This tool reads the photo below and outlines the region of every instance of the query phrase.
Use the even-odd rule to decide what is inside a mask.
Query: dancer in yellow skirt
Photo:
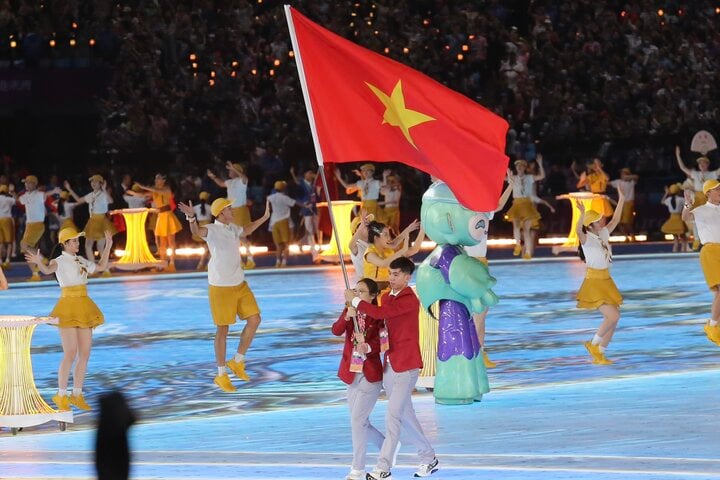
[[[381,186],[381,182],[374,178],[375,167],[372,163],[368,163],[361,166],[359,170],[352,170],[361,179],[353,184],[349,184],[344,181],[338,168],[336,170],[336,177],[345,189],[347,194],[357,193],[360,197],[362,203],[361,208],[365,210],[367,214],[371,214],[376,218],[380,219],[378,203]]]
[[[209,193],[204,191],[199,193],[199,203],[193,206],[193,207],[197,221],[199,226],[202,227],[212,222],[212,217],[210,205],[208,202],[209,198]],[[196,267],[196,270],[203,270],[207,256],[207,250],[203,249],[203,253]],[[197,242],[205,242],[200,236],[193,234],[192,239]]]
[[[104,323],[104,316],[97,306],[87,295],[87,275],[107,269],[112,242],[112,232],[105,231],[104,247],[98,264],[77,255],[80,247],[79,237],[86,235],[72,228],[64,228],[59,233],[59,241],[62,248],[62,254],[45,265],[41,252],[26,252],[25,257],[27,262],[36,265],[43,274],[49,275],[54,273],[61,288],[61,297],[49,315],[60,319],[58,324],[63,350],[63,355],[58,372],[58,393],[52,398],[59,410],[69,410],[71,404],[82,410],[92,409],[84,399],[82,390],[92,345],[92,329]],[[69,376],[74,362],[72,395],[68,396],[67,391]]]
[[[24,233],[20,243],[21,252],[29,251],[37,246],[45,231],[44,224],[46,213],[45,201],[48,196],[61,192],[59,188],[43,192],[38,189],[38,178],[34,175],[29,175],[24,178],[25,192],[18,197],[18,202],[25,207],[26,220]],[[31,265],[32,275],[29,281],[37,281],[41,280],[37,268]]]
[[[587,171],[582,173],[577,184],[578,189],[584,188],[597,195],[603,195],[603,197],[593,199],[591,205],[591,209],[599,213],[605,217],[609,217],[613,215],[613,209],[608,198],[605,196],[609,180],[609,176],[604,172],[602,163],[599,158],[594,158],[592,163],[587,164]]]
[[[716,180],[709,180],[704,183],[702,191],[708,202],[692,209],[692,202],[695,196],[689,191],[685,191],[685,198],[686,202],[683,209],[682,216],[685,221],[693,220],[697,227],[700,240],[703,245],[700,255],[700,262],[708,286],[713,293],[713,300],[711,310],[711,318],[704,328],[708,339],[720,346],[720,182]]]
[[[515,241],[514,256],[522,255],[523,259],[531,259],[534,252],[534,242],[533,225],[539,226],[540,215],[532,200],[534,192],[534,182],[539,181],[546,178],[541,155],[537,155],[538,174],[534,175],[527,174],[528,162],[522,158],[513,162],[517,173],[513,174],[508,170],[507,182],[512,185],[513,201],[511,208],[506,212],[506,218],[513,223],[513,233]]]
[[[140,188],[151,193],[154,208],[158,208],[157,218],[154,231],[157,242],[158,253],[161,260],[167,260],[168,264],[164,271],[169,272],[176,272],[174,260],[175,254],[175,234],[182,230],[182,226],[173,211],[172,203],[174,203],[173,193],[169,185],[167,185],[167,177],[162,174],[156,174],[154,181],[154,187],[151,187],[138,184]],[[171,251],[168,256],[168,249]]]
[[[610,182],[610,185],[618,190],[622,190],[625,200],[619,225],[618,226],[619,231],[630,239],[634,238],[635,196],[635,189],[639,176],[632,173],[629,168],[622,168],[620,172],[620,178]]]
[[[210,253],[210,260],[208,266],[209,300],[213,320],[216,326],[215,347],[217,374],[214,379],[214,383],[225,392],[237,391],[226,372],[226,365],[240,380],[249,381],[245,368],[245,357],[261,321],[260,311],[253,293],[245,280],[239,248],[241,236],[250,234],[270,218],[270,207],[267,201],[264,216],[243,228],[234,224],[231,207],[232,201],[225,198],[218,198],[211,204],[211,213],[216,218],[215,222],[201,227],[198,224],[192,204],[179,203],[178,208],[186,215],[192,234],[201,237],[207,242]],[[246,322],[237,351],[232,360],[226,362],[227,338],[229,326],[235,323],[238,316]]]
[[[10,266],[10,260],[12,255],[13,245],[15,241],[15,226],[12,214],[12,208],[16,202],[14,191],[11,192],[8,185],[2,184],[0,187],[0,263],[2,267],[7,268]]]
[[[383,171],[383,183],[380,192],[384,196],[384,201],[380,203],[382,210],[382,214],[380,220],[388,226],[394,235],[398,235],[400,231],[400,212],[399,207],[402,194],[402,186],[396,174],[392,174],[391,170],[387,169]]]
[[[610,222],[605,225],[605,218],[601,213],[594,210],[586,211],[581,201],[577,201],[577,207],[580,213],[576,228],[580,244],[580,253],[587,266],[586,276],[577,294],[577,307],[585,309],[597,309],[603,314],[603,321],[592,340],[584,343],[585,347],[592,356],[594,364],[605,365],[614,363],[605,356],[606,350],[616,330],[620,316],[619,308],[622,303],[622,297],[610,275],[609,268],[612,261],[612,252],[609,240],[610,235],[618,225],[621,217],[624,200],[623,192],[619,189],[618,194],[619,198],[617,208]]]
[[[684,202],[683,196],[679,195],[682,189],[682,184],[674,184],[669,187],[665,187],[665,193],[660,202],[668,208],[671,217],[661,226],[661,231],[666,234],[671,234],[673,237],[673,252],[686,252],[688,247],[686,237],[687,227],[681,216]]]
[[[68,181],[64,181],[64,187],[76,201],[74,207],[86,203],[89,211],[89,218],[83,230],[85,237],[85,248],[86,258],[91,260],[94,259],[94,247],[96,243],[99,251],[104,251],[105,232],[116,233],[116,229],[108,216],[109,205],[113,200],[106,190],[106,183],[102,176],[98,175],[93,175],[89,179],[92,191],[82,197],[78,196],[72,189]]]

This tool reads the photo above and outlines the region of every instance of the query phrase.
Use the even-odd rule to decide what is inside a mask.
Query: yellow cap
[[[85,236],[85,232],[79,232],[73,227],[68,227],[61,230],[58,235],[59,243],[62,244],[69,240],[83,236]]]
[[[217,198],[211,205],[211,212],[214,217],[218,217],[221,212],[226,208],[232,205],[232,201],[226,198]]]
[[[0,184],[0,193],[3,193],[8,191],[8,186],[4,184]]]
[[[360,170],[370,170],[374,172],[375,171],[375,167],[374,164],[370,163],[365,163],[367,164],[363,164],[360,168]]]
[[[136,183],[132,186],[131,190],[135,192],[139,192],[143,190],[142,189],[140,185]]]
[[[100,183],[102,183],[104,180],[102,176],[98,174],[96,174],[89,177],[89,181],[91,182],[96,181]]]
[[[699,163],[703,162],[709,164],[710,162],[709,158],[705,156],[701,156],[696,159],[696,162]]]
[[[67,200],[69,197],[69,192],[64,190],[60,192],[59,197],[64,200]]]
[[[232,169],[233,169],[241,173],[244,173],[244,168],[241,164],[237,163],[232,163]]]
[[[34,175],[29,175],[24,178],[26,179],[22,180],[26,183],[32,183],[37,185],[38,183],[38,178]]]
[[[707,180],[703,185],[703,193],[706,194],[711,190],[720,187],[720,182],[717,180]]]
[[[586,227],[602,218],[602,215],[598,212],[594,210],[589,210],[585,212],[583,220],[583,225]]]
[[[526,167],[528,166],[528,162],[524,159],[519,159],[514,162],[515,167],[521,165]]]
[[[208,200],[209,198],[209,193],[205,191],[201,192],[200,191],[199,198],[201,200]]]
[[[280,191],[285,190],[286,186],[287,188],[287,184],[285,181],[279,180],[274,183],[274,189]]]
[[[669,193],[674,195],[680,192],[682,188],[682,185],[678,183],[670,185],[669,189]]]

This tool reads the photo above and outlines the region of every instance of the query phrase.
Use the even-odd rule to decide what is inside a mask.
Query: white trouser
[[[403,441],[407,440],[417,448],[420,463],[426,464],[431,462],[435,456],[435,452],[422,430],[413,407],[411,395],[419,375],[419,369],[414,369],[402,372],[395,372],[389,362],[385,365],[383,383],[388,400],[386,419],[386,435],[378,458],[377,468],[382,471],[390,471],[394,455],[400,436],[401,428],[403,432]]]
[[[369,416],[373,409],[381,392],[382,382],[369,382],[362,373],[356,373],[353,383],[349,385],[347,393],[351,424],[353,452],[352,469],[357,470],[365,470],[365,460],[368,441],[372,442],[379,450],[382,446],[385,436],[370,423]]]

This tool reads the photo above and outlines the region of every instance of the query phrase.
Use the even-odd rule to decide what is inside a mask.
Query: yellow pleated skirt
[[[611,277],[608,269],[599,269],[587,268],[586,276],[576,296],[577,304],[577,308],[590,309],[596,309],[603,305],[612,305],[618,307],[622,304],[623,299],[614,282]]]
[[[177,218],[172,211],[157,212],[157,218],[154,231],[155,235],[159,237],[166,237],[170,235],[173,235],[182,230],[182,226]]]
[[[233,223],[238,226],[243,227],[248,226],[251,222],[251,218],[249,208],[247,205],[242,205],[244,206],[230,208],[232,212],[233,218]]]
[[[92,214],[90,217],[83,230],[87,240],[103,240],[105,235],[104,233],[106,230],[114,234],[116,233],[116,229],[114,225],[105,214]]]
[[[661,227],[661,232],[666,234],[681,235],[685,234],[687,231],[687,227],[685,223],[681,218],[681,214],[677,213],[672,213],[669,218]]]
[[[65,228],[72,228],[76,230],[76,231],[79,230],[74,222],[72,218],[67,218],[63,220],[61,224],[60,229],[61,230]]]
[[[400,212],[399,207],[386,207],[382,209],[381,220],[379,220],[397,233],[399,233],[400,221]]]
[[[65,287],[61,289],[61,297],[49,315],[59,319],[58,327],[63,328],[94,328],[104,323],[104,316],[97,306],[87,295],[87,290],[86,285],[76,285],[78,286]]]
[[[507,212],[506,216],[509,221],[517,220],[521,222],[529,220],[535,223],[539,221],[541,217],[539,212],[529,197],[519,197],[514,199],[511,207]]]
[[[614,210],[611,203],[607,198],[594,198],[591,202],[591,209],[596,211],[600,213],[606,217],[612,217]]]
[[[708,243],[703,245],[700,254],[700,262],[707,284],[710,289],[718,288],[720,285],[720,243]]]

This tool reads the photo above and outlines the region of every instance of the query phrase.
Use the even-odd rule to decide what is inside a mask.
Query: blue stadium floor
[[[710,293],[705,286],[696,254],[615,259],[614,278],[625,298],[620,327],[607,355],[617,363],[605,367],[591,365],[582,344],[599,324],[598,314],[574,309],[574,294],[585,270],[579,261],[502,261],[491,264],[501,302],[488,316],[488,351],[499,367],[489,372],[493,391],[480,403],[468,406],[436,406],[430,393],[422,391],[413,398],[422,424],[438,452],[442,467],[433,479],[720,479],[720,456],[717,421],[720,416],[720,349],[706,339],[701,328],[709,314]],[[205,277],[197,275],[92,282],[89,291],[106,316],[106,324],[97,329],[85,396],[93,406],[102,392],[112,388],[123,389],[142,419],[131,431],[134,479],[207,479],[343,479],[350,466],[351,444],[344,386],[335,376],[342,344],[328,330],[341,308],[343,287],[338,267],[253,273],[248,277],[263,312],[263,324],[247,359],[251,380],[235,394],[225,394],[213,387],[213,328],[208,309]],[[95,412],[79,414],[64,433],[53,423],[27,429],[13,437],[7,429],[0,430],[0,478],[94,478],[93,460]],[[61,351],[56,329],[41,325],[33,338],[33,362],[36,384],[48,402],[56,387],[56,369]],[[15,286],[0,295],[0,313],[47,315],[60,293],[55,283]],[[393,478],[411,478],[417,459],[409,446],[403,446]],[[373,420],[382,430],[385,401],[379,402]],[[374,464],[375,450],[369,448],[368,469]],[[228,349],[236,348],[238,327]]]

